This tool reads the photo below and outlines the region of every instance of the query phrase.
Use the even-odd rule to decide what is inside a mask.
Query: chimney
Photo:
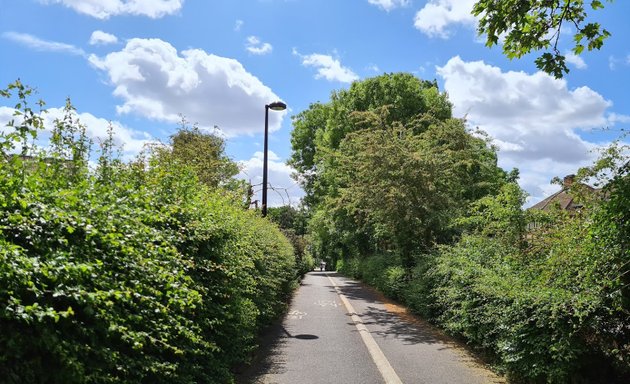
[[[563,179],[563,186],[565,189],[570,188],[572,184],[573,184],[575,179],[575,175],[573,174],[572,174],[565,176]]]

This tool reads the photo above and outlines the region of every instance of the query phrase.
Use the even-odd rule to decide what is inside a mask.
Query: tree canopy
[[[473,200],[496,191],[506,178],[506,174],[496,164],[496,154],[483,135],[469,133],[463,120],[452,118],[451,105],[446,94],[439,91],[435,82],[421,80],[410,74],[394,73],[356,82],[347,90],[333,92],[329,103],[318,103],[294,117],[292,165],[297,169],[298,177],[307,192],[307,203],[314,211],[310,226],[323,253],[339,256],[391,251],[400,256],[404,265],[409,267],[413,264],[412,255],[415,250],[430,248],[436,243],[446,241],[451,235],[450,223]]]
[[[228,158],[225,154],[225,142],[221,137],[208,133],[204,133],[194,124],[191,128],[184,119],[178,131],[170,137],[171,141],[171,149],[162,155],[169,155],[193,168],[196,172],[199,181],[211,187],[216,187],[229,181],[237,174],[239,170],[237,164]]]
[[[349,89],[336,91],[331,94],[330,102],[324,103],[314,103],[306,110],[293,117],[293,129],[291,138],[292,152],[289,164],[293,166],[306,193],[305,201],[307,205],[314,205],[327,187],[327,182],[322,176],[327,163],[330,159],[330,151],[336,150],[345,136],[351,132],[365,128],[360,122],[351,118],[352,112],[388,110],[382,120],[385,125],[396,121],[406,124],[416,121],[422,121],[413,125],[418,132],[425,129],[428,123],[423,114],[429,114],[439,119],[451,118],[451,105],[445,93],[440,93],[435,82],[422,80],[408,73],[392,73],[353,83]]]

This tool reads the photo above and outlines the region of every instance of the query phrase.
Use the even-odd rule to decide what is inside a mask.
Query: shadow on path
[[[261,382],[259,378],[266,374],[281,374],[286,371],[285,365],[286,363],[286,357],[281,353],[283,345],[287,343],[289,333],[285,329],[280,322],[270,326],[264,331],[258,341],[259,347],[254,353],[251,361],[249,365],[235,369],[235,379],[237,384],[255,384]]]
[[[261,383],[261,378],[266,374],[281,374],[285,372],[286,358],[281,351],[283,350],[283,345],[287,343],[288,339],[295,339],[307,341],[319,339],[318,335],[308,334],[301,334],[293,335],[280,323],[271,326],[264,332],[262,337],[258,340],[259,346],[254,355],[250,364],[235,370],[236,380],[236,384],[254,384]]]
[[[311,340],[319,339],[319,336],[312,334],[298,334],[294,335],[289,332],[284,325],[284,319],[289,314],[285,314],[284,316],[262,331],[257,341],[259,346],[253,354],[251,362],[247,366],[235,367],[234,371],[236,384],[258,384],[262,383],[263,377],[270,374],[281,374],[286,372],[286,367],[287,357],[282,352],[289,339],[293,339],[302,340],[307,343]],[[307,286],[312,284],[301,284]]]
[[[391,337],[403,340],[405,344],[445,344],[444,338],[436,332],[432,326],[419,320],[405,312],[404,315],[391,310],[395,307],[401,308],[372,288],[354,280],[349,280],[336,273],[329,273],[330,276],[336,278],[339,283],[339,291],[351,301],[360,301],[369,304],[365,309],[361,310],[355,307],[355,310],[360,311],[357,314],[365,325],[371,328],[370,325],[378,327],[378,331],[372,331],[372,333],[385,337]]]
[[[411,345],[419,344],[436,345],[439,351],[450,350],[458,356],[458,360],[477,370],[486,377],[488,383],[505,383],[505,379],[486,373],[488,365],[484,358],[461,342],[447,335],[440,330],[423,319],[409,312],[407,308],[386,297],[380,292],[366,284],[349,279],[337,273],[330,273],[330,276],[336,278],[339,285],[339,289],[348,299],[362,301],[369,304],[361,310],[355,307],[357,314],[368,328],[372,334],[385,338],[394,338],[402,340],[404,344]],[[352,321],[347,324],[354,324]]]
[[[371,306],[368,306],[366,311],[359,315],[366,326],[374,325],[378,327],[377,331],[371,332],[385,338],[391,337],[402,340],[406,344],[444,344],[444,342],[436,337],[429,326],[423,325],[419,323],[411,323],[402,319],[397,315],[382,309]]]

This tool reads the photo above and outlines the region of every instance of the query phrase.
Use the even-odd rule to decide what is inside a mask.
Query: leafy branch
[[[587,22],[587,14],[583,0],[480,0],[474,5],[472,13],[479,18],[478,35],[486,35],[486,46],[491,47],[502,41],[504,54],[510,59],[519,58],[533,51],[545,51],[535,61],[537,67],[543,71],[557,78],[561,78],[569,72],[566,62],[566,57],[559,49],[560,39],[565,23],[569,22],[575,30],[573,36],[574,45],[571,50],[573,54],[580,55],[585,48],[589,51],[596,49],[601,49],[606,39],[611,36],[610,32],[602,27],[598,22]],[[595,11],[604,8],[604,3],[600,0],[590,0],[590,8]]]

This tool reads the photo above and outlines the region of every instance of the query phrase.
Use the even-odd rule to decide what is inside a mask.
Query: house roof
[[[572,210],[576,208],[574,202],[574,198],[568,193],[568,189],[563,188],[563,189],[541,201],[531,207],[533,209],[542,210],[546,211],[551,209],[556,206],[563,210]]]
[[[569,192],[573,182],[574,175],[570,175],[564,178],[564,184],[561,190],[539,202],[530,208],[533,209],[548,211],[558,206],[562,210],[570,211],[582,208],[582,204],[576,202],[574,196]],[[580,189],[589,194],[598,191],[594,188],[582,183],[575,183]]]

